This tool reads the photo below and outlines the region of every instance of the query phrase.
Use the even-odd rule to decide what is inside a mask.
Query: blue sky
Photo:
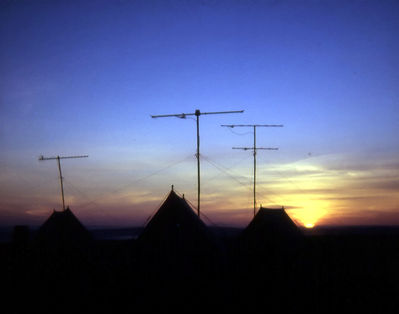
[[[237,215],[236,219],[225,218],[251,209],[250,189],[252,161],[244,152],[232,151],[231,146],[251,146],[253,136],[245,130],[220,128],[220,124],[240,123],[282,123],[285,128],[258,130],[258,145],[280,147],[279,151],[259,154],[260,171],[271,177],[270,169],[290,170],[284,186],[276,187],[277,200],[271,201],[268,193],[279,179],[264,184],[265,204],[304,207],[304,191],[295,196],[291,190],[312,181],[310,200],[316,199],[316,186],[325,179],[331,186],[343,181],[350,171],[374,181],[383,177],[385,186],[394,187],[399,177],[397,166],[399,122],[399,40],[399,4],[395,1],[2,1],[0,14],[0,157],[2,172],[0,176],[1,212],[5,222],[40,222],[52,208],[59,206],[56,164],[37,162],[38,155],[90,154],[89,159],[64,162],[64,176],[76,187],[68,191],[69,202],[86,223],[141,223],[148,212],[153,211],[173,183],[195,203],[196,196],[195,139],[195,121],[188,119],[151,119],[150,114],[159,114],[201,111],[245,110],[244,114],[201,117],[201,142],[203,156],[229,169],[230,177],[203,160],[204,212],[219,222],[246,223],[250,217]],[[327,218],[344,211],[351,223],[367,223],[351,208],[366,206],[364,202],[337,205],[338,201],[323,205],[323,216],[328,223],[335,223]],[[398,198],[392,189],[376,194],[371,211],[378,217],[378,204],[391,214],[398,208]],[[98,194],[110,195],[106,205],[98,203],[91,211],[79,210],[86,200],[97,199]],[[304,175],[303,167],[316,168],[329,179]],[[157,171],[161,172],[138,183],[133,182]],[[112,196],[123,187],[124,199]],[[330,190],[323,198],[340,198]],[[376,187],[365,183],[364,192]],[[238,184],[232,177],[242,179],[246,184]],[[359,192],[349,189],[359,201]],[[338,172],[329,173],[332,163]],[[391,200],[382,205],[379,198]],[[361,181],[350,182],[352,188]],[[159,171],[176,162],[174,167]],[[242,195],[234,200],[239,190]]]

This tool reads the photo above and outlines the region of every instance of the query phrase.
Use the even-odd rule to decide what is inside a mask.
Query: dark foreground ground
[[[338,313],[350,311],[354,313],[399,313],[399,233],[392,229],[368,229],[329,230],[304,236],[303,240],[293,249],[287,251],[274,247],[250,248],[237,241],[237,231],[217,229],[215,233],[217,240],[216,249],[204,254],[186,256],[177,254],[150,259],[141,256],[135,240],[94,240],[90,245],[77,248],[58,247],[50,249],[36,246],[31,243],[1,243],[0,248],[0,275],[2,289],[2,306],[10,308],[5,313],[34,313],[38,312],[61,313],[150,313],[154,312],[187,313],[221,312],[226,313],[271,313],[275,312]]]

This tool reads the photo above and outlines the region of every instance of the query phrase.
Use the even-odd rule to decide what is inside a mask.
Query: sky
[[[238,110],[245,110],[243,114],[200,115],[201,167],[201,212],[206,223],[221,226],[246,226],[253,217],[253,157],[251,151],[232,150],[232,147],[252,147],[254,134],[250,128],[223,128],[221,124],[283,124],[284,128],[257,128],[257,146],[280,148],[276,151],[257,151],[257,206],[284,208],[298,225],[399,225],[399,3],[395,1],[287,1],[283,0],[247,1],[128,1],[38,1],[0,0],[0,174],[0,225],[41,225],[53,210],[62,208],[56,160],[38,161],[39,156],[89,155],[88,158],[62,160],[66,204],[86,226],[143,226],[169,193],[172,186],[195,206],[197,197],[196,140],[196,123],[193,117],[152,119],[150,115]]]

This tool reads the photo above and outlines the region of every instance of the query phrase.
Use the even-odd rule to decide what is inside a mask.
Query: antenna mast
[[[49,157],[45,157],[42,155],[41,155],[38,160],[40,161],[53,160],[57,160],[57,161],[59,172],[60,184],[61,188],[62,206],[64,212],[65,210],[64,192],[63,185],[63,180],[61,168],[61,164],[60,160],[63,159],[82,158],[87,158],[88,156],[89,155],[71,156],[63,156]]]
[[[253,196],[254,200],[253,201],[254,213],[254,217],[256,213],[256,160],[257,150],[278,150],[278,148],[273,148],[257,147],[256,144],[256,127],[283,127],[283,125],[278,125],[254,124],[250,124],[248,125],[220,125],[223,127],[228,127],[232,128],[237,127],[252,127],[253,129],[253,147],[232,147],[232,149],[252,150],[253,152],[254,171]]]
[[[244,110],[236,111],[211,112],[200,112],[200,110],[196,109],[194,113],[169,114],[165,115],[151,115],[152,118],[175,117],[179,118],[184,119],[188,116],[196,116],[196,120],[197,140],[197,151],[196,155],[197,161],[197,208],[198,216],[200,216],[200,147],[199,124],[199,116],[202,115],[219,114],[242,113],[244,112]]]

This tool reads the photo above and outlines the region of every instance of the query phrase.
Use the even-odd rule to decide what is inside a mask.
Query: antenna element
[[[256,144],[256,127],[283,127],[283,125],[259,124],[252,124],[246,125],[242,124],[240,125],[220,125],[223,127],[227,127],[231,128],[238,127],[252,127],[253,129],[253,133],[254,137],[253,142],[253,147],[232,147],[232,149],[252,150],[253,151],[254,163],[254,180],[253,195],[254,199],[253,201],[254,213],[254,217],[256,213],[256,160],[257,150],[278,150],[278,148],[273,148],[257,147]]]

